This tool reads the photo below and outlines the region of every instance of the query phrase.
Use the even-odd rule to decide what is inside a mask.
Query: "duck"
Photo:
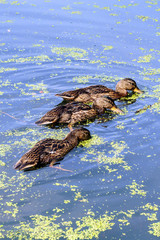
[[[122,113],[122,110],[119,109],[114,102],[110,97],[100,97],[98,98],[93,100],[93,102],[92,106],[90,106],[84,103],[80,102],[71,102],[64,105],[60,105],[49,111],[43,116],[42,116],[40,120],[36,121],[35,123],[39,125],[50,125],[54,126],[58,124],[68,124],[68,126],[72,131],[74,129],[71,127],[77,123],[81,123],[86,121],[94,119],[99,115],[104,113],[106,109],[109,109],[117,113]]]
[[[64,158],[64,156],[80,143],[82,141],[87,140],[91,138],[90,132],[88,129],[84,128],[77,128],[79,129],[75,129],[68,134],[63,140],[59,140],[50,138],[48,138],[41,140],[34,145],[28,152],[27,151],[13,167],[17,170],[22,170],[26,171],[35,169],[48,165],[51,167]]]
[[[136,83],[133,79],[129,78],[124,78],[117,83],[115,91],[102,85],[97,85],[89,86],[87,87],[74,90],[68,91],[62,93],[58,93],[55,95],[61,97],[66,101],[74,101],[87,103],[92,101],[94,99],[101,96],[108,96],[115,100],[119,99],[128,95],[128,91],[126,90],[132,91],[138,93],[142,93],[142,91],[138,88]]]

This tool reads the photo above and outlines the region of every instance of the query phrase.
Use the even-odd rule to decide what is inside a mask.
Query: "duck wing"
[[[52,166],[59,161],[63,159],[66,154],[72,149],[75,147],[74,143],[64,140],[60,140],[48,139],[47,145],[46,143],[45,146],[45,150],[44,148],[43,153],[40,157],[41,166],[42,165],[50,164],[50,166]]]
[[[43,140],[42,140],[37,143],[37,144],[21,157],[21,159],[15,164],[14,168],[20,170],[26,170],[31,169],[37,166],[39,162],[40,157],[43,152],[45,148],[45,144],[44,144]]]
[[[53,124],[57,122],[58,122],[58,121],[65,110],[66,107],[64,106],[59,106],[49,111],[43,116],[42,117],[42,118],[35,122],[36,124],[41,125]]]
[[[43,125],[51,124],[62,123],[69,123],[70,120],[73,113],[81,110],[85,110],[90,109],[90,106],[86,105],[82,103],[72,102],[74,103],[69,103],[65,105],[59,106],[53,109],[48,112],[39,120],[35,122],[36,124]]]
[[[70,112],[71,112],[70,119],[70,124],[73,125],[78,122],[86,121],[88,119],[94,118],[92,117],[95,116],[95,110],[90,106],[81,102],[73,102],[69,104],[68,103],[67,111]]]
[[[108,96],[112,98],[114,100],[118,99],[122,97],[123,96],[116,91],[106,87],[102,85],[94,85],[92,86],[87,87],[86,86],[85,91],[89,93],[91,98],[93,99],[99,97],[104,96]]]
[[[87,102],[93,98],[96,97],[105,96],[103,95],[109,96],[114,99],[116,99],[120,97],[118,93],[113,90],[102,85],[92,85],[87,87],[74,90],[70,91],[68,91],[58,94],[55,95],[61,97],[65,100],[74,101],[72,100],[83,102]]]
[[[86,92],[90,93],[90,94],[99,91],[97,92],[102,92],[109,89],[109,88],[106,87],[102,85],[91,85],[93,86],[89,86],[85,88],[84,88]]]
[[[65,145],[63,144],[63,140],[48,139],[47,143],[45,144],[45,148],[41,156],[40,155],[40,159],[41,165],[49,164],[52,163],[52,165],[58,161],[62,160],[65,154],[64,153],[64,149]]]
[[[79,89],[68,91],[54,95],[57,96],[61,97],[65,100],[68,101],[72,101],[77,98],[80,94],[82,94],[86,93],[85,88],[80,88],[82,89]]]
[[[63,140],[49,139],[45,139],[40,141],[33,147],[38,147],[42,145],[45,146],[43,150],[40,155],[40,165],[52,164],[52,165],[58,161],[62,160],[66,154],[67,153],[74,147],[69,141]]]
[[[28,152],[23,155],[19,161],[15,164],[14,168],[20,170],[30,170],[35,168],[36,167],[40,167],[49,164],[53,159],[56,161],[61,158],[60,154],[57,155],[56,153],[57,147],[56,147],[58,143],[63,141],[62,140],[46,139],[45,139],[36,143],[33,148],[31,148]]]
[[[73,113],[72,114],[76,112],[87,110],[89,110],[92,108],[90,106],[81,102],[71,102],[73,103],[69,103],[65,105],[66,107],[66,111]]]
[[[104,96],[107,96],[113,99],[114,100],[115,100],[121,97],[121,95],[117,92],[111,89],[101,85],[96,85],[98,86],[93,86],[95,87],[88,90],[86,91],[90,91],[90,95],[92,99]]]
[[[85,110],[86,111],[87,111],[92,108],[91,107],[82,103],[74,102],[72,102],[65,105],[65,111],[63,111],[63,112],[59,118],[58,123],[61,124],[70,124],[72,121],[72,119],[75,113],[77,113],[78,119],[76,119],[76,122],[79,121],[79,116],[83,114]]]

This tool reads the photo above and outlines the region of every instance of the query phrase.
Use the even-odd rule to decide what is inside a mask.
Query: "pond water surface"
[[[9,239],[127,239],[137,240],[156,239],[160,236],[160,138],[159,132],[160,123],[160,38],[159,1],[153,0],[146,1],[104,0],[97,2],[90,0],[77,2],[69,0],[54,1],[32,0],[20,1],[0,0],[0,102],[1,106],[0,117],[0,207],[0,238]],[[96,84],[102,84],[114,90],[118,80],[126,77],[133,78],[144,93],[140,95],[134,94],[123,101],[115,101],[124,112],[123,116],[107,113],[102,117],[84,126],[91,131],[92,139],[82,144],[70,152],[61,163],[61,167],[73,171],[69,172],[47,167],[27,172],[18,172],[12,168],[16,161],[39,140],[48,137],[63,139],[70,131],[66,128],[49,129],[45,126],[41,127],[34,124],[41,116],[61,102],[61,98],[55,96],[56,93]]]

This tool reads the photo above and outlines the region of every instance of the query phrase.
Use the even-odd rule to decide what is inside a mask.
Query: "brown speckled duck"
[[[122,111],[117,107],[112,99],[108,97],[100,97],[96,99],[94,99],[92,107],[83,103],[78,102],[74,102],[68,103],[65,105],[58,106],[55,108],[46,113],[40,120],[36,121],[36,124],[43,125],[47,125],[52,124],[52,126],[59,124],[68,124],[68,126],[72,131],[72,126],[77,123],[84,122],[84,121],[93,119],[98,115],[104,113],[106,109],[109,109],[117,113],[122,113]]]
[[[112,98],[114,100],[118,99],[122,97],[126,97],[128,94],[127,90],[134,91],[132,92],[142,93],[142,91],[138,88],[136,83],[133,79],[129,78],[126,78],[119,81],[116,86],[116,90],[115,91],[106,87],[102,85],[95,85],[87,87],[74,90],[70,91],[68,91],[61,93],[55,95],[61,97],[65,100],[68,101],[72,101],[83,102],[85,103],[90,102],[94,99],[98,97],[104,96],[108,96]]]
[[[31,148],[28,152],[23,155],[19,161],[15,164],[14,168],[18,170],[30,170],[44,166],[50,164],[50,166],[53,166],[57,162],[63,159],[66,154],[79,144],[80,140],[81,141],[87,140],[91,138],[89,130],[88,130],[84,128],[80,128],[72,131],[67,135],[65,139],[61,140],[49,139],[51,138],[44,139],[36,143],[33,148]]]

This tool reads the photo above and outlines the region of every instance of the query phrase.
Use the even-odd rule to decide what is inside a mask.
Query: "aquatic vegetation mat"
[[[160,237],[159,210],[160,206],[159,171],[159,157],[160,87],[160,60],[159,39],[160,35],[159,14],[160,10],[159,2],[155,0],[127,2],[126,0],[102,1],[98,3],[87,1],[79,2],[51,1],[47,0],[33,1],[20,1],[0,0],[1,28],[0,51],[0,102],[1,106],[0,115],[0,207],[0,239],[65,239],[69,240],[88,239],[156,239]],[[115,102],[124,111],[124,115],[118,115],[107,112],[94,121],[83,125],[91,131],[92,138],[80,144],[60,162],[61,169],[46,167],[26,172],[17,172],[13,167],[17,160],[38,141],[45,138],[63,139],[70,131],[64,126],[53,129],[43,126],[38,126],[33,123],[51,109],[62,102],[54,94],[91,85],[102,84],[115,90],[116,82],[126,77],[133,78],[144,94],[131,94],[127,97]]]

